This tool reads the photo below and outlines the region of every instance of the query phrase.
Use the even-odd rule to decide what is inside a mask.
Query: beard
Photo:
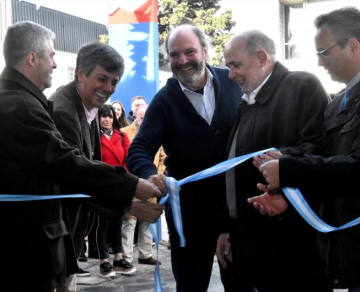
[[[205,68],[205,59],[204,59],[198,64],[192,61],[187,62],[186,64],[182,65],[179,64],[175,66],[173,74],[182,84],[190,85],[191,86],[193,85],[200,79],[204,72]],[[183,71],[184,68],[189,68],[192,67],[189,71]]]

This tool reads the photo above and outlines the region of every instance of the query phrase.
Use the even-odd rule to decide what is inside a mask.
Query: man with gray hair
[[[2,280],[1,286],[10,291],[33,291],[48,292],[58,288],[58,291],[66,291],[64,286],[66,277],[78,271],[68,214],[63,196],[51,199],[56,184],[70,193],[83,193],[92,196],[94,200],[105,204],[104,211],[118,217],[133,208],[132,199],[134,195],[143,200],[162,195],[153,185],[128,173],[122,168],[115,168],[101,162],[90,161],[77,149],[73,148],[66,143],[52,120],[52,103],[47,100],[42,91],[51,86],[51,74],[56,65],[54,58],[54,33],[42,26],[32,22],[20,22],[9,27],[4,40],[4,54],[6,66],[0,76],[0,194],[8,194],[11,200],[17,200],[16,195],[34,195],[19,202],[0,202],[0,228],[9,240],[0,240],[0,257],[3,262],[0,268]],[[19,265],[26,262],[30,267],[22,275],[20,283],[18,276]],[[159,210],[158,216],[154,216],[153,221],[161,214]]]
[[[170,32],[165,42],[165,48],[174,77],[169,78],[165,86],[155,95],[148,108],[143,122],[136,137],[130,146],[127,161],[127,166],[131,172],[154,183],[166,194],[166,176],[158,173],[153,163],[155,155],[162,144],[167,156],[165,160],[166,174],[179,180],[210,167],[225,160],[226,142],[235,119],[235,113],[241,98],[240,86],[228,78],[228,70],[213,67],[207,64],[209,49],[206,35],[198,28],[190,25],[181,25]],[[178,292],[204,292],[208,290],[216,246],[216,241],[219,235],[217,214],[223,206],[225,191],[224,176],[220,175],[183,186],[180,193],[184,235],[186,239],[186,247],[180,247],[179,238],[174,226],[172,210],[168,209],[167,219],[171,245],[171,259]],[[232,278],[221,268],[222,281],[226,291],[236,291],[232,285]]]
[[[292,153],[296,155],[307,153],[318,153],[324,129],[324,113],[328,100],[327,95],[316,76],[303,72],[289,72],[275,57],[275,46],[273,40],[260,31],[253,30],[236,35],[230,39],[224,50],[225,61],[230,70],[229,77],[240,85],[244,93],[238,111],[238,115],[230,136],[227,157],[231,158],[273,147],[277,148],[283,153]],[[316,232],[292,209],[282,216],[271,218],[262,216],[247,202],[247,198],[261,194],[256,188],[256,184],[264,180],[250,160],[226,172],[226,195],[228,210],[228,218],[223,222],[224,230],[228,227],[228,232],[223,233],[218,240],[217,254],[223,265],[225,258],[233,258],[237,268],[239,286],[245,291],[252,291],[256,288],[258,292],[269,291],[328,291],[323,287],[323,279],[319,274],[321,270],[319,257],[317,253],[315,241]],[[228,242],[230,232],[230,243]]]

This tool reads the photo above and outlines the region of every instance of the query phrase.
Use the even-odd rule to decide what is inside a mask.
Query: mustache
[[[240,83],[242,83],[246,81],[246,79],[242,77],[239,77],[232,80],[236,81],[235,82],[239,84]]]
[[[175,67],[175,69],[179,71],[180,70],[186,69],[190,67],[195,67],[193,68],[198,69],[198,64],[192,61],[188,61],[187,63],[183,64],[177,64]]]

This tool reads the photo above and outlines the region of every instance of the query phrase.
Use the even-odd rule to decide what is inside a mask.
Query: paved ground
[[[137,270],[135,274],[131,276],[120,275],[112,279],[105,279],[100,276],[99,271],[99,260],[91,259],[86,263],[79,263],[80,267],[91,272],[91,276],[78,278],[77,290],[87,292],[96,292],[100,291],[109,292],[147,292],[154,291],[154,272],[155,266],[144,265],[140,265],[137,263],[138,251],[135,246],[134,253],[134,259],[133,263]],[[163,284],[164,292],[176,292],[175,281],[172,272],[170,257],[170,250],[167,249],[166,245],[168,237],[164,216],[162,216],[162,220],[163,232],[162,231],[163,240],[160,245],[159,250],[159,259],[162,263],[160,266],[161,279]],[[214,260],[213,271],[209,291],[210,292],[224,292],[219,275],[219,268],[217,262]],[[155,246],[153,249],[153,257],[157,256]],[[113,259],[111,254],[111,263]]]
[[[134,275],[130,276],[121,275],[111,280],[105,280],[99,276],[99,261],[90,259],[88,263],[80,263],[82,268],[91,271],[91,277],[86,277],[78,278],[78,283],[77,287],[78,291],[95,292],[101,291],[112,292],[131,292],[135,291],[139,292],[154,291],[154,270],[155,266],[143,265],[137,264],[137,248],[135,248],[134,253],[136,254],[136,258],[134,258],[134,262],[137,269],[136,273]],[[176,292],[175,283],[172,272],[170,261],[170,252],[165,245],[160,245],[159,255],[159,259],[162,263],[160,266],[161,277],[163,285],[164,292]],[[214,262],[214,268],[211,283],[210,292],[223,292],[222,286],[218,274],[218,269],[217,262]],[[157,254],[154,248],[153,257]]]
[[[86,263],[79,263],[80,267],[91,272],[91,276],[78,278],[77,290],[87,292],[154,292],[154,272],[155,266],[143,265],[137,264],[138,251],[135,246],[134,253],[134,259],[133,263],[137,269],[136,273],[131,276],[120,275],[112,279],[105,279],[100,276],[99,271],[99,260],[91,259]],[[163,233],[162,231],[163,239],[160,245],[159,252],[159,259],[162,263],[160,269],[164,292],[176,292],[175,281],[172,272],[170,258],[170,250],[167,249],[166,244],[168,237],[166,230],[166,223],[163,217],[162,219]],[[214,260],[213,270],[210,285],[208,292],[223,292],[224,290],[220,280],[218,263]],[[334,292],[347,292],[347,290],[334,290]],[[153,250],[153,257],[157,256],[155,248]],[[111,263],[113,259],[111,255]]]

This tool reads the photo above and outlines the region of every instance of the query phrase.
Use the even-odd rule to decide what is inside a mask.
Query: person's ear
[[[80,65],[77,71],[77,77],[78,83],[84,82],[83,81],[85,77],[86,77],[81,65]]]
[[[36,65],[38,61],[38,57],[36,53],[31,51],[26,55],[26,62],[30,67],[34,68]]]
[[[360,52],[360,45],[359,41],[355,38],[350,38],[348,42],[350,49],[352,55],[354,56],[358,56]]]
[[[266,63],[268,57],[267,53],[263,50],[259,50],[256,54],[256,55],[258,58],[260,62],[260,66],[263,67],[267,64]]]
[[[205,48],[204,51],[205,57],[205,61],[208,62],[209,60],[208,48]]]

